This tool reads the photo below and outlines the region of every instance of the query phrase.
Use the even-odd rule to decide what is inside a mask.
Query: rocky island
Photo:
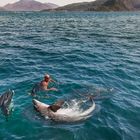
[[[140,0],[95,0],[97,1],[89,2],[77,3],[71,4],[61,7],[56,8],[55,10],[58,11],[136,11],[140,10]]]
[[[5,5],[5,6],[0,8],[0,11],[40,11],[44,9],[53,9],[58,7],[58,5],[51,3],[43,3],[33,0],[20,0],[20,1],[10,4]]]

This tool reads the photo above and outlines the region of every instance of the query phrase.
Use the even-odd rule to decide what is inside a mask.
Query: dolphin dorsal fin
[[[51,111],[56,112],[58,111],[56,110],[59,110],[62,106],[64,103],[64,101],[62,100],[60,100],[55,103],[56,104],[51,105],[48,107]]]

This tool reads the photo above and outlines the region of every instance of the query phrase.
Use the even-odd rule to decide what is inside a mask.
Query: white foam
[[[91,117],[92,113],[95,108],[95,102],[93,101],[91,106],[87,109],[86,110],[82,109],[81,110],[81,105],[86,102],[86,100],[80,101],[73,100],[70,104],[67,105],[67,107],[59,109],[55,114],[55,115],[59,116],[59,117],[58,121],[67,121],[71,122],[76,121],[84,120],[90,117]],[[59,120],[60,119],[62,118],[62,120]]]

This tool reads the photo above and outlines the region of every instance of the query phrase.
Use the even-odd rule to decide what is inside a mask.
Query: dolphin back
[[[3,114],[7,116],[7,114],[8,116],[10,112],[9,107],[11,103],[13,95],[14,95],[14,92],[10,90],[6,92],[0,96],[0,106],[1,110],[3,113]]]

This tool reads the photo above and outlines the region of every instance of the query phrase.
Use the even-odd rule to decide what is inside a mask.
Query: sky
[[[60,6],[66,5],[71,3],[82,2],[86,2],[95,1],[93,0],[35,0],[38,1],[45,3],[48,2],[56,4]],[[9,3],[13,3],[18,1],[20,0],[0,0],[0,6],[3,6]]]

